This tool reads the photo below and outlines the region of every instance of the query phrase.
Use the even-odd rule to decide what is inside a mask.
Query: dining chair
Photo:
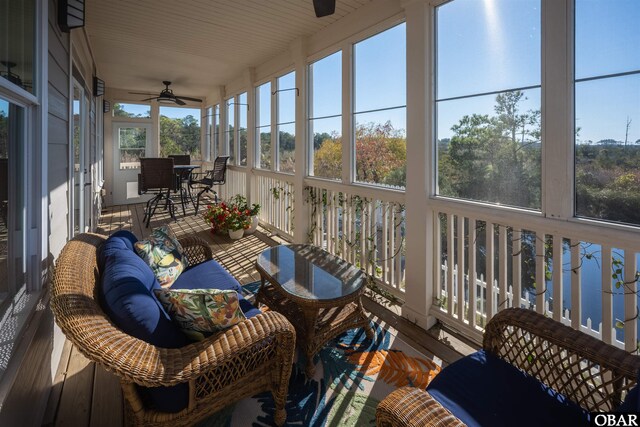
[[[218,156],[214,161],[213,168],[202,174],[193,174],[194,176],[203,175],[202,179],[192,179],[190,186],[192,187],[195,185],[199,186],[200,190],[197,194],[196,201],[195,214],[197,215],[199,209],[200,199],[204,193],[213,192],[215,204],[218,201],[217,192],[212,190],[212,186],[225,184],[226,180],[226,173],[229,156]]]
[[[171,217],[175,220],[175,206],[170,196],[171,192],[176,190],[177,183],[175,178],[174,165],[174,159],[170,158],[140,158],[140,165],[141,171],[138,177],[138,193],[141,194],[153,193],[154,197],[147,201],[143,221],[148,229],[151,218],[161,201],[165,201],[165,209],[168,207]]]

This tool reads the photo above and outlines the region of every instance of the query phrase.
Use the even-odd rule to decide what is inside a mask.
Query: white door
[[[138,196],[138,175],[140,171],[139,157],[145,157],[152,152],[150,144],[151,134],[151,124],[143,123],[113,123],[114,156],[113,187],[112,193],[114,205],[138,203],[147,201],[150,196]]]
[[[84,94],[84,90],[80,84],[74,78],[73,93],[73,124],[72,147],[71,154],[73,168],[71,177],[71,181],[73,196],[71,200],[71,212],[73,228],[72,235],[88,231],[90,218],[86,216],[87,210],[87,206],[90,202],[90,192],[87,191],[86,187],[91,185],[90,180],[88,154],[89,152],[87,143],[88,139],[87,135],[88,129],[87,122],[88,118],[87,107],[88,109],[87,99]]]

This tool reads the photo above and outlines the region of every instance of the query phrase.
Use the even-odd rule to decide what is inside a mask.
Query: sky
[[[436,8],[436,60],[437,98],[443,99],[541,84],[541,0],[455,0]],[[640,70],[640,0],[576,0],[575,39],[575,71],[577,79]],[[406,24],[401,24],[354,44],[354,106],[358,123],[391,121],[396,129],[406,129]],[[576,83],[575,90],[576,125],[580,128],[578,142],[608,139],[624,140],[627,120],[631,121],[629,129],[629,141],[640,140],[640,74],[626,76]],[[342,107],[342,53],[338,51],[309,65],[312,87],[311,117],[329,117],[311,121],[315,131],[340,134]],[[437,138],[446,138],[452,136],[451,127],[467,114],[494,114],[495,94],[437,102]],[[293,121],[295,105],[295,91],[278,92],[280,123]],[[259,87],[259,126],[270,126],[271,83]],[[521,112],[541,108],[541,88],[526,90]],[[198,109],[188,108],[161,107],[162,114],[175,119],[190,114],[200,120],[202,115]],[[295,87],[295,72],[280,77],[278,85],[281,90]],[[128,110],[136,114],[148,112],[150,106],[127,104]],[[369,110],[399,107],[390,110],[365,113]],[[7,110],[7,102],[0,102],[0,109]]]
[[[437,99],[443,99],[537,85],[541,85],[541,33],[540,0],[456,0],[437,8]],[[636,70],[640,69],[640,0],[576,0],[575,39],[575,72],[578,79]],[[609,139],[624,140],[627,118],[632,120],[629,132],[629,140],[640,140],[640,75],[575,83],[576,122],[580,130],[577,142]],[[450,129],[464,114],[493,114],[495,94],[459,100],[438,102],[438,138],[445,138],[453,135]],[[520,110],[539,109],[541,104],[541,89],[526,91],[527,99]]]

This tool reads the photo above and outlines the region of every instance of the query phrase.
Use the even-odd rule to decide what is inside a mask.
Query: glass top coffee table
[[[306,357],[306,375],[311,378],[314,373],[313,357],[325,343],[348,329],[364,327],[368,337],[373,338],[373,332],[362,307],[361,296],[364,291],[367,278],[366,274],[351,264],[317,247],[309,245],[298,244],[277,246],[265,250],[258,256],[256,267],[261,276],[262,284],[257,296],[257,302],[266,304],[272,309],[285,315],[295,328],[298,342]]]

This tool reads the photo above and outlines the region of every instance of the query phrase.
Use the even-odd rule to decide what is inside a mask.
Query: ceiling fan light
[[[158,103],[171,104],[176,102],[171,98],[163,97],[158,97],[157,100]]]

